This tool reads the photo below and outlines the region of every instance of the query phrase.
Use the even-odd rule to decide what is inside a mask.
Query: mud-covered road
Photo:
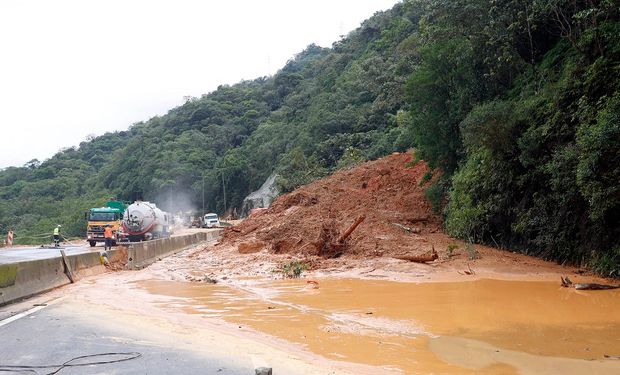
[[[49,374],[58,370],[61,375],[78,374],[206,374],[229,374],[239,375],[253,373],[252,362],[240,360],[237,356],[223,355],[217,356],[186,349],[154,331],[137,329],[124,320],[124,316],[105,309],[96,310],[87,304],[76,306],[77,300],[71,297],[55,298],[45,296],[30,300],[30,305],[36,301],[38,306],[25,310],[12,321],[0,320],[0,372],[18,374]]]
[[[14,339],[2,341],[3,361],[20,357],[20,364],[108,351],[145,353],[144,359],[93,369],[93,374],[104,369],[143,368],[148,374],[169,373],[171,360],[181,373],[201,373],[197,368],[215,369],[224,374],[237,374],[261,366],[274,367],[274,374],[375,374],[379,373],[454,374],[615,374],[620,372],[619,348],[620,320],[620,291],[579,291],[559,286],[559,276],[568,273],[575,282],[595,279],[577,274],[577,270],[525,258],[515,254],[482,252],[482,259],[466,263],[477,274],[465,275],[466,266],[457,261],[428,266],[390,259],[343,260],[319,271],[304,273],[300,279],[285,280],[275,271],[279,262],[289,261],[289,256],[263,253],[239,254],[227,248],[201,245],[155,263],[145,270],[113,272],[85,279],[37,298],[64,298],[14,322],[0,326],[0,336]],[[72,340],[77,343],[68,353],[65,348]],[[154,367],[154,356],[164,362]],[[47,357],[37,356],[42,346]],[[58,339],[59,345],[42,345]],[[35,303],[27,300],[23,309]]]

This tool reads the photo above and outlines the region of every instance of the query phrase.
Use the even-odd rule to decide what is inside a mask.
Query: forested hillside
[[[375,15],[329,49],[312,45],[294,57],[273,76],[222,86],[163,115],[129,127],[128,131],[105,134],[43,161],[0,171],[0,226],[15,229],[24,242],[34,233],[48,232],[54,223],[62,223],[72,236],[84,233],[83,211],[113,196],[129,200],[138,195],[158,202],[164,209],[201,208],[203,192],[208,210],[220,212],[239,206],[243,197],[259,186],[275,170],[281,175],[277,183],[286,191],[354,163],[413,148],[436,170],[436,182],[426,193],[437,209],[444,213],[446,230],[452,235],[522,251],[563,262],[589,263],[602,273],[619,272],[620,254],[620,78],[620,12],[616,1],[522,0],[410,0]]]

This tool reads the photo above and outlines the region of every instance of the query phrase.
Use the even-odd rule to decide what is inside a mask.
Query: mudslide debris
[[[259,249],[258,243],[271,254],[299,256],[304,258],[331,259],[343,256],[350,258],[400,257],[405,260],[427,262],[438,258],[425,236],[441,229],[441,218],[433,212],[424,192],[432,178],[428,181],[429,168],[423,160],[415,162],[412,153],[397,153],[378,160],[367,162],[350,169],[340,171],[326,178],[316,181],[277,198],[271,206],[259,215],[251,216],[235,227],[226,229],[221,241],[223,245],[233,246],[248,254]]]

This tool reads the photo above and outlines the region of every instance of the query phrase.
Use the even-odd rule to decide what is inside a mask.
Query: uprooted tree
[[[313,243],[316,249],[318,255],[327,258],[333,258],[341,256],[348,246],[347,240],[353,232],[366,218],[363,214],[357,218],[351,226],[341,234],[337,231],[337,223],[333,220],[329,222],[323,222],[317,240]]]

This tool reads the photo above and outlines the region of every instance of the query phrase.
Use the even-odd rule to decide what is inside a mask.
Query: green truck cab
[[[87,227],[86,240],[91,246],[95,247],[97,242],[104,242],[104,230],[107,225],[110,225],[116,238],[120,227],[124,212],[127,206],[126,202],[116,201],[108,201],[105,207],[92,208],[86,212]]]

